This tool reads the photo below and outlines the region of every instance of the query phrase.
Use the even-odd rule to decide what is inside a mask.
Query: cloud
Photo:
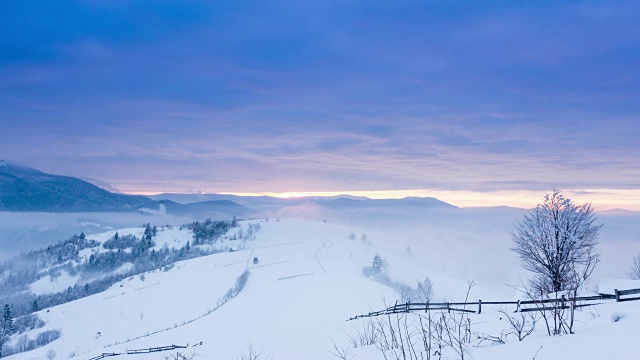
[[[630,1],[603,6],[538,4],[522,8],[509,4],[482,3],[463,8],[434,3],[384,4],[331,2],[322,4],[217,4],[196,2],[184,5],[121,1],[115,6],[93,1],[61,5],[60,11],[44,5],[38,14],[18,7],[2,26],[16,27],[0,62],[0,114],[2,157],[56,173],[101,179],[126,192],[157,191],[313,191],[419,189],[468,190],[542,190],[557,186],[571,188],[638,188],[640,116],[637,38],[639,7]],[[29,15],[37,19],[37,37],[22,24]]]

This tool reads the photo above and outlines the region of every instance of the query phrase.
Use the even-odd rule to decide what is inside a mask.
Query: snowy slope
[[[384,233],[310,220],[286,219],[278,221],[259,220],[262,228],[253,241],[225,240],[217,246],[232,247],[237,250],[180,262],[166,271],[158,270],[124,280],[102,293],[38,312],[47,323],[45,329],[62,329],[62,337],[45,347],[12,356],[7,359],[43,359],[48,349],[54,349],[61,359],[74,352],[79,359],[88,359],[104,352],[115,352],[175,344],[203,344],[193,348],[202,359],[230,359],[239,357],[239,352],[251,346],[273,355],[273,359],[331,359],[332,340],[340,346],[348,346],[347,333],[352,333],[361,323],[344,321],[355,315],[381,309],[400,297],[396,291],[362,275],[362,266],[370,265],[374,254],[379,253],[388,263],[387,271],[391,278],[411,285],[427,276],[433,281],[436,299],[463,300],[468,280],[475,280],[477,284],[472,293],[472,300],[513,298],[515,291],[505,284],[514,284],[520,272],[507,270],[518,265],[503,243],[489,244],[464,231],[445,235],[434,231],[422,237],[397,233]],[[542,345],[538,359],[557,359],[564,358],[597,359],[633,353],[629,340],[640,323],[640,302],[601,304],[597,309],[599,315],[585,311],[579,312],[578,334],[556,338],[547,337],[541,329],[521,343],[512,340],[506,345],[470,348],[473,359],[501,359],[532,358]],[[174,228],[159,231],[155,246],[181,247],[191,238],[191,232]],[[487,307],[482,314],[472,316],[474,327],[487,332],[498,332],[503,325],[493,308]],[[237,277],[247,269],[251,272],[248,285],[237,297],[213,311],[219,301],[234,284]],[[353,349],[350,353],[357,359],[384,359],[374,346]],[[111,359],[163,359],[162,354],[116,356]],[[118,229],[119,234],[140,234],[142,229]],[[93,236],[99,240],[109,239],[115,231]],[[489,251],[498,257],[482,256],[482,251]],[[612,322],[612,315],[622,315],[620,321]],[[354,240],[348,239],[351,232],[356,235]],[[245,230],[248,222],[241,222]]]

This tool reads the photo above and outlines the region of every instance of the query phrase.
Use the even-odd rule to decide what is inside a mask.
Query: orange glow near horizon
[[[481,207],[508,206],[522,208],[532,208],[541,202],[544,196],[548,191],[518,190],[508,190],[486,191],[417,189],[418,190],[388,190],[366,191],[323,191],[277,192],[225,192],[220,194],[243,196],[269,196],[283,198],[335,196],[344,195],[367,197],[373,199],[397,199],[407,197],[432,197],[459,207]],[[563,190],[563,194],[579,204],[591,202],[597,211],[620,209],[635,211],[640,211],[640,189],[573,189],[571,190]],[[158,192],[136,192],[137,195],[154,195]]]

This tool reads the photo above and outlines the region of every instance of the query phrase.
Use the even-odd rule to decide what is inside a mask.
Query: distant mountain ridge
[[[169,200],[157,201],[144,196],[113,193],[78,178],[48,174],[31,168],[16,165],[0,160],[0,211],[17,212],[114,212],[143,211],[147,209],[157,211],[163,206],[168,213],[180,215],[189,214],[196,214],[209,217],[229,218],[233,216],[243,216],[253,213],[249,208],[228,200],[210,201],[188,204],[180,204]]]
[[[406,208],[454,209],[458,207],[431,197],[408,197],[397,199],[373,199],[365,197],[356,197],[348,195],[325,197],[319,196],[305,197],[283,198],[268,196],[242,196],[227,194],[190,194],[166,193],[164,194],[151,195],[150,198],[160,201],[170,201],[187,205],[192,205],[204,201],[230,201],[255,209],[272,209],[311,204],[322,208],[336,210],[375,209],[373,208],[383,209]]]
[[[209,217],[228,218],[234,216],[240,217],[275,214],[280,214],[282,210],[291,209],[300,216],[299,209],[315,209],[336,212],[364,210],[369,214],[373,211],[388,213],[389,211],[406,212],[452,209],[457,207],[434,198],[409,197],[400,199],[374,199],[345,195],[328,197],[314,196],[310,197],[282,198],[267,196],[242,196],[226,194],[162,194],[150,196],[130,195],[114,193],[77,178],[50,174],[30,168],[16,165],[0,160],[0,211],[13,212],[120,212],[139,211],[149,213],[163,212],[173,215],[196,215],[200,217]]]
[[[157,206],[155,201],[143,196],[127,195],[112,193],[82,180],[76,178],[49,174],[33,169],[2,162],[0,168],[0,211],[13,211],[26,212],[33,211],[56,212],[120,211],[129,211],[148,206]]]

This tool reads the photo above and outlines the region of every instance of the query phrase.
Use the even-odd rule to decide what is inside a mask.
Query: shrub
[[[37,347],[40,347],[45,345],[61,337],[61,331],[57,329],[53,329],[55,330],[50,330],[44,331],[38,334],[35,340]]]
[[[24,333],[24,332],[36,329],[41,328],[45,325],[44,320],[40,319],[38,315],[32,313],[32,314],[25,315],[15,319],[13,324],[15,332],[18,334]]]

